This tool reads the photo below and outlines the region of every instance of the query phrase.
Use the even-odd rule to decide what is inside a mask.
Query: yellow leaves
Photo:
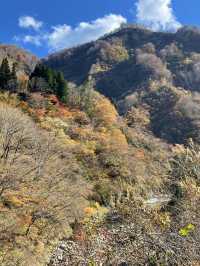
[[[43,121],[41,125],[43,128],[56,129],[67,129],[68,125],[68,124],[61,119],[59,118],[46,117]]]
[[[195,230],[195,226],[194,225],[190,223],[190,224],[187,225],[179,230],[179,232],[180,236],[185,237],[186,237]]]
[[[39,198],[35,199],[29,196],[26,196],[24,195],[11,192],[9,192],[3,195],[3,201],[4,205],[6,205],[10,207],[18,208],[22,207],[31,203],[36,204],[40,203],[39,202]]]
[[[119,128],[115,127],[113,127],[106,131],[96,132],[96,138],[98,149],[103,150],[108,150],[113,151],[120,150],[121,153],[126,152],[127,152],[128,146],[128,144],[125,136]]]
[[[84,211],[86,218],[97,216],[102,218],[102,217],[106,216],[105,215],[108,211],[108,209],[104,207],[100,206],[100,204],[96,202],[92,205],[93,206],[87,207],[85,208]]]
[[[105,215],[108,213],[108,209],[99,205],[100,204],[96,203],[95,204],[91,206],[84,209],[85,214],[85,218],[83,219],[82,223],[84,227],[85,232],[86,230],[87,237],[91,236],[93,238],[96,233],[96,231],[99,225],[100,224],[101,224],[104,219]]]
[[[98,127],[98,133],[102,134],[106,134],[108,131],[109,130],[105,127]]]
[[[45,250],[45,244],[41,241],[37,241],[35,248],[35,252],[41,254],[43,254]]]
[[[90,259],[89,263],[88,261],[88,266],[97,266],[96,262],[92,259]]]
[[[7,196],[6,194],[3,198],[4,204],[8,205],[6,206],[14,207],[19,208],[17,207],[22,207],[24,204],[23,200],[19,197],[15,195],[9,194]]]
[[[74,139],[76,139],[82,141],[90,140],[91,138],[91,141],[94,137],[94,133],[92,129],[92,128],[89,127],[85,128],[79,127],[75,127],[70,130],[71,132],[70,131],[70,136]]]
[[[96,74],[102,72],[108,71],[110,69],[109,66],[97,63],[92,66],[92,70],[93,74]]]
[[[156,210],[153,215],[152,218],[155,224],[159,226],[162,230],[165,230],[169,228],[171,224],[171,216],[170,212],[165,212]]]
[[[99,127],[97,131],[90,126],[84,126],[84,127],[72,125],[70,123],[59,118],[45,117],[41,125],[44,129],[56,132],[58,138],[61,139],[62,143],[70,144],[80,144],[88,150],[92,150],[93,154],[96,148],[100,146],[105,149],[114,149],[127,150],[128,144],[125,136],[119,128],[115,127],[110,127],[109,129],[104,126]],[[116,121],[116,117],[114,113],[114,116],[105,114],[105,115],[101,116],[102,121],[109,124],[112,119],[112,123]],[[81,121],[85,120],[84,116],[80,113],[78,113],[75,119],[81,119]],[[102,109],[101,112],[105,112]],[[115,113],[115,109],[114,112]]]
[[[115,127],[110,128],[109,130],[104,127],[102,127],[96,132],[96,136],[97,146],[98,146],[100,150],[108,150],[112,151],[116,150],[120,150],[120,152],[127,152],[128,146],[127,140],[125,136],[121,130],[119,128]]]
[[[77,158],[79,158],[79,160],[83,160],[82,159],[87,157],[91,157],[95,156],[96,143],[94,142],[85,142],[83,143],[77,143],[76,147],[77,148],[73,150],[77,153],[76,154]]]
[[[47,219],[42,217],[42,218],[36,220],[34,224],[34,226],[35,226],[41,231],[45,229],[48,225],[48,220]]]
[[[92,205],[84,209],[85,216],[82,222],[86,231],[88,236],[94,236],[97,228],[99,224],[103,221],[105,216],[108,212],[108,209],[99,205],[97,202]]]
[[[115,108],[111,103],[109,100],[102,96],[98,96],[96,100],[94,100],[94,107],[93,114],[92,114],[97,125],[100,126],[100,125],[103,126],[109,127],[113,125],[117,122],[117,116],[118,118],[117,112]]]
[[[170,226],[171,220],[170,213],[166,212],[165,213],[161,213],[159,217],[160,224],[165,228]]]
[[[111,147],[119,149],[121,149],[121,151],[126,151],[128,148],[128,144],[125,136],[119,128],[115,128],[110,132],[111,142]]]

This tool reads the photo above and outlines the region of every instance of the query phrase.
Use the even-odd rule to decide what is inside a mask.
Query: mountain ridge
[[[88,79],[88,76],[92,76],[95,82],[96,88],[102,93],[110,98],[119,99],[122,93],[128,94],[129,91],[133,91],[132,84],[138,83],[134,78],[130,76],[132,71],[132,75],[138,75],[138,70],[134,67],[138,62],[130,60],[135,60],[135,54],[137,49],[141,49],[145,45],[150,43],[154,46],[155,52],[149,52],[155,54],[165,64],[169,64],[171,63],[157,54],[166,47],[174,45],[172,48],[177,49],[177,55],[179,52],[183,53],[182,57],[186,58],[191,52],[199,53],[200,32],[198,28],[186,26],[180,29],[175,33],[156,32],[134,25],[119,29],[115,32],[105,36],[96,41],[92,42],[76,47],[64,50],[51,55],[41,61],[54,69],[63,71],[66,79],[79,85],[83,82]],[[175,82],[175,86],[185,86],[182,81],[178,72]],[[173,71],[172,63],[168,68],[168,70]],[[118,88],[113,91],[112,90],[116,83]],[[120,90],[124,90],[123,93],[119,92],[119,86]],[[121,76],[121,80],[116,79]],[[139,85],[142,86],[141,81]],[[117,82],[114,81],[115,77]]]
[[[11,47],[12,54],[3,52],[5,59],[1,66],[0,79],[0,266],[23,266],[126,265],[146,265],[150,266],[165,265],[186,265],[199,266],[200,258],[199,250],[200,236],[200,167],[200,96],[199,91],[200,55],[198,46],[199,32],[193,29],[181,29],[178,34],[183,46],[173,41],[175,34],[169,33],[153,33],[146,29],[124,28],[95,42],[65,51],[54,67],[65,72],[68,81],[76,81],[74,85],[66,81],[60,71],[56,71],[36,60],[29,65],[32,59],[25,52],[18,70],[24,72],[27,78],[24,84],[18,82],[14,67],[8,68],[16,61],[19,51]],[[197,41],[190,45],[191,36]],[[31,60],[26,61],[26,56]]]

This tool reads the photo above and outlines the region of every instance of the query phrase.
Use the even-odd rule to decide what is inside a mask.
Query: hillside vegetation
[[[97,41],[50,56],[46,63],[39,62],[26,76],[26,82],[22,84],[9,54],[2,59],[0,70],[0,241],[0,266],[29,266],[106,265],[195,266],[200,265],[200,167],[199,109],[198,76],[198,64],[199,48],[196,44],[199,34],[198,30],[187,28],[179,30],[176,34],[164,33],[154,33],[145,29],[130,26],[122,29]],[[193,44],[189,43],[188,38],[194,40]]]
[[[120,114],[125,115],[133,109],[138,108],[138,112],[149,113],[150,124],[149,125],[155,135],[166,140],[171,143],[185,143],[185,139],[192,138],[199,142],[198,137],[198,127],[199,121],[198,102],[200,86],[199,72],[200,58],[200,51],[199,47],[200,35],[200,29],[193,27],[184,27],[180,29],[175,33],[154,32],[138,26],[132,25],[128,25],[94,42],[56,53],[43,60],[45,64],[57,70],[63,71],[66,79],[76,84],[80,84],[88,79],[92,80],[94,87],[101,93],[108,97],[117,107]],[[167,97],[170,97],[168,104]]]

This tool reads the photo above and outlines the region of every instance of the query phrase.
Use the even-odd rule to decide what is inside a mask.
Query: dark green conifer
[[[62,72],[58,72],[56,81],[57,83],[57,90],[56,94],[60,100],[64,103],[66,103],[67,102],[68,90],[67,84],[66,80],[65,80]]]
[[[8,85],[8,83],[11,78],[11,73],[8,60],[7,58],[4,58],[0,67],[0,88],[2,89],[6,89]]]

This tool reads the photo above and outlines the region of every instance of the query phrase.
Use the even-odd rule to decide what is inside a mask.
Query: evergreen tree
[[[30,78],[32,79],[34,77],[43,77],[44,79],[45,75],[44,66],[41,64],[37,64],[33,72],[34,73],[32,73]]]
[[[12,70],[10,74],[10,78],[8,82],[8,89],[12,91],[17,91],[18,87],[18,82],[17,73],[16,66],[17,68],[17,63],[13,63]]]
[[[58,72],[56,81],[57,83],[57,87],[56,94],[60,100],[64,103],[66,103],[68,94],[68,89],[66,80],[65,80],[62,72]]]
[[[8,79],[10,78],[11,71],[10,70],[9,63],[7,58],[4,58],[2,62],[1,69],[4,74],[4,76],[5,74]]]
[[[65,80],[62,72],[57,72],[46,66],[42,64],[38,64],[35,68],[35,69],[31,75],[30,79],[34,78],[38,79],[40,78],[44,79],[47,83],[48,84],[48,88],[44,87],[41,82],[41,91],[51,92],[55,93],[60,100],[64,103],[67,101],[68,89],[66,80]]]
[[[54,81],[56,77],[55,78],[55,74],[54,71],[50,68],[42,64],[38,64],[35,68],[35,69],[31,75],[30,79],[35,78],[42,78],[47,82],[49,87],[47,91],[49,92],[54,91]],[[42,87],[41,90],[43,89]]]
[[[51,89],[53,89],[54,77],[55,74],[52,72],[54,71],[49,68],[47,68],[46,73],[46,80],[48,83]]]
[[[8,60],[7,58],[4,58],[1,65],[0,70],[0,88],[5,89],[7,89],[8,83],[11,78],[11,73]]]
[[[17,74],[16,71],[17,73],[16,69],[17,63],[13,63],[11,75],[11,79],[15,80],[16,82],[17,78]]]

